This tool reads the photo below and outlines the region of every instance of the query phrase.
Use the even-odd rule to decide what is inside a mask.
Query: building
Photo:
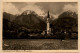
[[[51,30],[49,21],[50,17],[49,12],[48,10],[47,17],[47,22],[46,20],[47,24],[47,31],[46,32],[48,36],[51,32]]]

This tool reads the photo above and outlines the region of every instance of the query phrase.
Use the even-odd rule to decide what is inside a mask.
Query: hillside
[[[15,20],[14,21],[14,22],[24,26],[28,28],[29,29],[37,29],[44,30],[46,27],[46,23],[45,23],[43,19],[42,21],[42,18],[33,11],[28,11],[30,10],[26,11],[28,10],[24,11],[21,15],[17,16]]]
[[[65,11],[67,12],[63,12],[61,15],[60,14],[58,18],[54,20],[51,24],[54,29],[61,30],[67,30],[70,31],[68,30],[72,31],[76,31],[77,33],[78,29],[78,18],[76,13],[75,12]]]

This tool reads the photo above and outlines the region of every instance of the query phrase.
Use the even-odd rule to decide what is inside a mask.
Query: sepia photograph
[[[2,19],[3,21],[2,26],[3,24],[2,31],[2,50],[78,50],[78,2],[3,2],[3,10],[2,8],[3,12],[2,13],[3,17]]]

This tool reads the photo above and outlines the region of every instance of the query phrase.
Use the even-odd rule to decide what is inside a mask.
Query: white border
[[[79,12],[80,12],[79,8],[80,10],[80,5],[79,7],[80,3],[79,2],[80,0],[1,0],[3,1],[0,0],[0,6],[1,4],[0,8],[1,12],[0,10],[1,14],[0,12],[0,19],[1,17],[0,22],[1,26],[0,27],[2,29],[2,5],[3,7],[2,3],[5,2],[78,2],[78,50],[24,50],[26,51],[22,50],[13,50],[3,51],[2,48],[2,38],[1,40],[2,35],[2,31],[1,29],[0,32],[1,30],[0,36],[1,34],[0,40],[1,38],[0,43],[0,47],[1,45],[0,50],[1,53],[6,53],[4,52],[9,53],[20,53],[18,52],[23,53],[21,52],[28,53],[45,53],[43,52],[48,53],[48,52],[51,53],[55,52],[53,53],[57,52],[60,53],[58,52],[63,52],[63,53],[67,52],[71,53],[70,52],[74,53],[75,52],[80,52],[80,42],[79,44],[80,40],[79,42],[80,38],[79,36],[80,32],[79,33],[80,29],[79,27],[80,25],[80,21],[79,23],[80,17],[79,19],[80,15]]]

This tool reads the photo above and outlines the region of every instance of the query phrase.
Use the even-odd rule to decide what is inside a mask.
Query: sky
[[[55,17],[56,19],[62,12],[66,11],[70,10],[70,11],[78,13],[78,6],[77,2],[4,2],[3,5],[3,12],[6,12],[14,15],[19,14],[20,14],[26,10],[30,10],[35,11],[38,15],[43,16],[45,16],[47,13],[49,11],[51,15]]]

